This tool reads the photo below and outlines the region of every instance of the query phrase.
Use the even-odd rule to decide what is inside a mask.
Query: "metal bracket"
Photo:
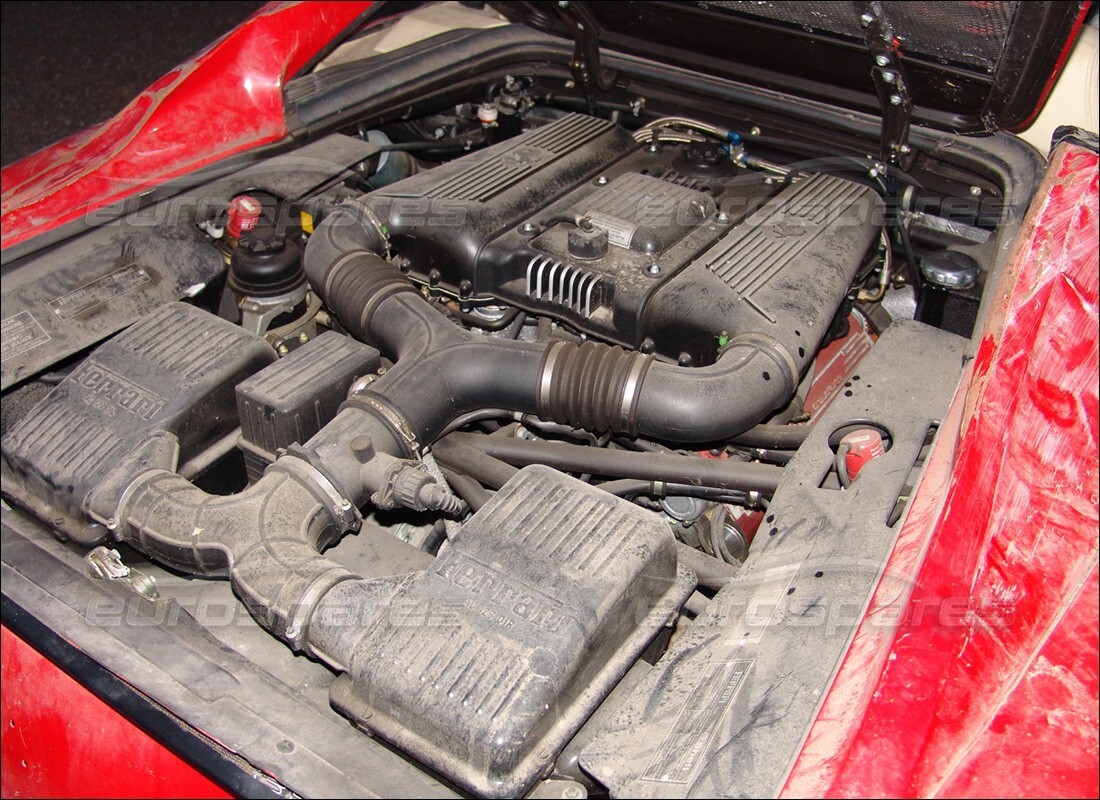
[[[88,553],[84,559],[91,577],[124,583],[128,585],[135,591],[151,600],[159,599],[155,578],[133,569],[123,563],[118,551],[102,546],[98,546]]]
[[[861,4],[863,9],[860,20],[866,43],[874,59],[872,77],[880,102],[882,121],[880,144],[880,157],[887,162],[907,170],[912,165],[915,155],[908,141],[912,108],[907,79],[903,68],[900,42],[886,16],[881,2],[867,2]]]
[[[601,67],[599,45],[600,32],[598,24],[593,14],[583,3],[560,0],[556,4],[556,11],[570,31],[575,43],[574,55],[570,65],[571,71],[587,97],[591,97],[596,88],[606,92],[614,87],[616,74],[612,72],[605,75]]]

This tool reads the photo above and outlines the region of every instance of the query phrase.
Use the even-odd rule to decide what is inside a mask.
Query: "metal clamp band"
[[[636,354],[630,369],[624,386],[620,409],[619,430],[633,435],[634,431],[633,418],[643,379],[653,358],[652,356],[644,356]]]
[[[400,414],[388,405],[365,392],[352,395],[340,406],[340,410],[349,407],[354,407],[369,413],[384,424],[395,435],[395,439],[405,448],[407,458],[419,459],[420,447],[416,435],[407,422]]]
[[[550,401],[553,382],[553,373],[555,364],[561,354],[563,348],[568,347],[569,343],[561,340],[550,344],[544,355],[539,382],[539,390],[538,407],[539,415],[544,418],[550,418]]]
[[[347,530],[354,530],[359,528],[362,518],[357,508],[336,486],[324,473],[296,452],[290,450],[273,465],[290,474],[306,487],[314,487],[320,491],[322,500],[327,501],[329,511],[335,521]]]

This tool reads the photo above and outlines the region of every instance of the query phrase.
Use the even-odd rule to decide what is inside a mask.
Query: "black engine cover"
[[[582,333],[686,364],[703,365],[714,362],[722,343],[742,332],[774,334],[774,326],[783,326],[785,340],[797,327],[824,327],[831,320],[881,227],[878,196],[864,186],[830,176],[798,174],[785,183],[714,157],[717,145],[640,144],[624,129],[598,118],[573,115],[368,195],[367,202],[386,227],[393,251],[410,261],[410,277],[471,305],[499,301],[564,321]]]

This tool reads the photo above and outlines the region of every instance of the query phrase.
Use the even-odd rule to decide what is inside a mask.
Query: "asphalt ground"
[[[109,119],[152,82],[244,20],[264,3],[226,0],[194,2],[12,2],[0,2],[0,163],[6,165],[94,124]]]

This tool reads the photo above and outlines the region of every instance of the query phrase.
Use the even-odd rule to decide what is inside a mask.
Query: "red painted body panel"
[[[107,795],[120,798],[207,797],[223,798],[232,796],[151,738],[4,626],[0,630],[3,688],[0,705],[0,765],[0,793],[4,798],[31,797],[101,797]]]
[[[1058,147],[1017,242],[985,327],[970,381],[964,382],[882,582],[789,779],[783,794],[845,796],[1098,796],[1098,640],[1097,636],[1098,446],[1098,155],[1073,145]]]
[[[2,202],[0,247],[7,248],[88,213],[225,158],[284,138],[287,133],[282,98],[283,84],[368,7],[370,2],[308,3],[270,3],[230,33],[153,84],[113,118],[26,158],[0,171]]]

